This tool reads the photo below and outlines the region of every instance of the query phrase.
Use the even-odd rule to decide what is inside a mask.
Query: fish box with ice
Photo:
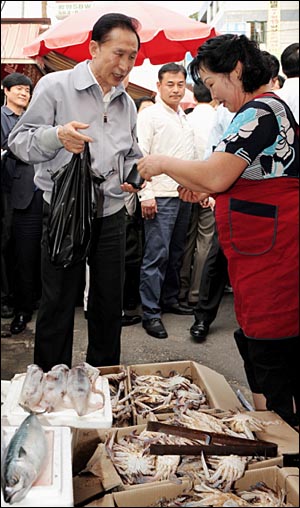
[[[43,373],[39,367],[34,364],[28,365],[26,373],[16,374],[12,380],[2,411],[2,416],[7,418],[9,425],[20,425],[30,410],[36,413],[43,413],[43,420],[47,425],[66,426],[77,428],[110,428],[112,424],[112,411],[108,380],[100,374],[100,370],[84,362],[70,369],[62,364],[55,366],[49,371]]]
[[[4,497],[1,490],[1,506],[28,507],[73,507],[71,432],[67,427],[46,427],[39,425],[40,416],[30,415],[25,418],[20,427],[8,426],[2,426],[3,439],[5,446],[4,457],[2,469]]]

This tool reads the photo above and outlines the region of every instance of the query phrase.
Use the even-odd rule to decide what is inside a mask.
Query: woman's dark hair
[[[2,84],[3,88],[7,88],[9,90],[14,86],[18,86],[20,85],[25,86],[29,86],[30,88],[30,93],[32,93],[33,88],[33,84],[30,78],[27,76],[21,73],[16,72],[8,75],[2,80]]]
[[[161,83],[163,76],[166,72],[177,73],[181,72],[184,76],[185,80],[187,77],[187,71],[184,66],[173,62],[172,63],[168,63],[164,65],[159,69],[158,74],[158,78]]]
[[[199,47],[197,55],[189,65],[188,70],[192,78],[195,83],[199,82],[200,77],[199,72],[201,68],[209,70],[214,73],[228,74],[234,70],[239,61],[243,66],[241,79],[243,86],[244,92],[253,92],[261,86],[268,83],[271,78],[271,70],[267,68],[262,54],[256,42],[249,39],[243,35],[239,36],[231,34],[225,34],[207,40],[203,45]]]
[[[138,43],[138,49],[140,49],[140,38],[137,31],[139,29],[140,25],[137,19],[130,17],[120,13],[109,13],[100,17],[93,27],[91,39],[97,42],[101,43],[106,41],[110,32],[115,28],[120,28],[125,29],[131,31],[136,35]]]

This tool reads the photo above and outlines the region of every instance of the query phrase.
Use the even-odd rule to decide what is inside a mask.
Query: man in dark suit
[[[40,247],[42,228],[42,193],[34,184],[34,167],[25,163],[15,157],[8,149],[3,161],[2,170],[6,180],[6,188],[5,211],[2,207],[2,224],[5,224],[6,238],[11,238],[12,282],[14,317],[10,327],[11,333],[18,334],[24,330],[27,322],[31,321],[35,300],[39,297],[40,279]],[[7,142],[9,134],[27,107],[31,96],[33,86],[31,80],[25,75],[18,73],[12,73],[4,78],[2,83],[6,100],[6,104],[1,109],[1,149],[7,149]],[[8,280],[7,267],[1,265],[1,272],[5,274]],[[9,313],[1,317],[10,317]]]

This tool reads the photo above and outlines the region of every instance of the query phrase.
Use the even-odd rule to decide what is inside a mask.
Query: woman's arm
[[[182,186],[193,191],[203,192],[208,194],[224,192],[236,181],[243,172],[247,166],[247,162],[241,158],[232,154],[221,152],[214,152],[208,159],[203,161],[195,160],[183,160],[161,155],[150,155],[143,158],[138,162],[138,169],[144,179],[150,181],[152,176],[158,175],[164,173],[171,177]]]

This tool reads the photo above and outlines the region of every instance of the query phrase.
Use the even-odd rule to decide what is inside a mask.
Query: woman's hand
[[[154,155],[149,155],[142,158],[138,160],[137,167],[139,172],[144,179],[151,182],[151,177],[154,176],[159,175],[163,173],[163,161],[165,156],[153,154]]]
[[[179,194],[179,198],[184,201],[194,203],[198,203],[202,200],[204,196],[206,196],[204,193],[200,192],[195,192],[185,188],[181,186],[178,186],[177,189]]]
[[[120,186],[123,192],[134,193],[138,193],[140,189],[137,189],[132,186],[132,185],[125,182],[126,183],[121,184]]]

